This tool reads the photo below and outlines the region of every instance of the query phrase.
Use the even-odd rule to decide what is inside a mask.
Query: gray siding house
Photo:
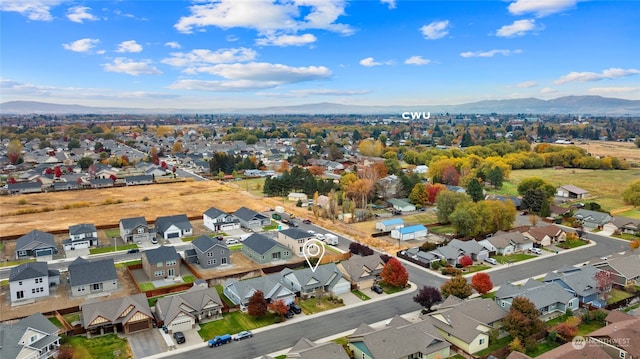
[[[143,251],[142,257],[142,266],[145,273],[146,273],[150,280],[158,280],[180,276],[180,270],[181,258],[173,246],[160,246],[160,247]]]
[[[57,251],[57,247],[52,234],[47,233],[37,230],[32,230],[32,231],[24,235],[17,239],[16,248],[16,259],[22,259],[31,257],[48,256],[55,254]]]
[[[60,273],[56,270],[49,270],[47,262],[28,262],[12,268],[9,275],[10,298],[12,303],[20,301],[31,300],[36,298],[45,297],[50,295],[50,286],[56,285],[60,285]]]
[[[273,261],[286,260],[292,258],[293,254],[292,250],[280,243],[262,234],[254,233],[245,239],[243,242],[242,252],[254,261],[261,264],[265,264]]]
[[[113,259],[106,259],[90,261],[81,257],[79,257],[68,266],[69,281],[71,289],[71,296],[74,297],[93,295],[101,293],[107,294],[118,289],[118,278]]]
[[[197,258],[197,262],[204,268],[214,268],[223,265],[230,264],[230,251],[228,247],[217,240],[205,235],[203,235],[192,241],[193,249]]]
[[[120,232],[120,236],[125,243],[136,243],[144,241],[150,240],[153,235],[145,218],[146,217],[134,217],[130,218],[121,219],[119,225]]]
[[[80,224],[76,225],[69,226],[69,234],[70,238],[62,242],[64,250],[70,250],[87,248],[92,247],[97,247],[99,243],[96,226],[92,224]]]
[[[193,329],[197,323],[202,323],[222,318],[223,303],[215,288],[211,288],[195,285],[188,290],[180,294],[168,296],[158,299],[155,306],[156,317],[161,324],[165,325],[171,333],[184,330]]]
[[[37,312],[12,324],[6,324],[0,323],[0,331],[3,345],[0,346],[0,358],[31,358],[44,359],[56,357],[60,345],[59,328],[52,323],[42,314]]]
[[[167,240],[173,238],[181,238],[192,235],[193,231],[193,227],[184,213],[179,215],[157,217],[155,223],[156,234],[159,239]]]
[[[265,226],[270,225],[271,219],[268,217],[245,207],[240,208],[232,214],[239,220],[242,227],[253,230],[261,230]]]

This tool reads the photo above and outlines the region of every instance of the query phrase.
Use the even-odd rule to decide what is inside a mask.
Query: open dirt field
[[[602,157],[611,156],[626,160],[630,163],[634,163],[640,165],[640,149],[634,143],[628,142],[598,141],[588,141],[584,144],[576,143],[575,146],[585,149],[586,151],[594,156]]]

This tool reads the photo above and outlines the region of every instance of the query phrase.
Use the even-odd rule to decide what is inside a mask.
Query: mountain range
[[[592,115],[640,115],[640,100],[630,100],[597,96],[565,96],[554,99],[545,100],[534,98],[508,99],[502,100],[487,100],[455,105],[422,105],[400,106],[377,106],[347,105],[327,102],[310,104],[253,108],[199,109],[177,109],[173,108],[155,109],[107,107],[95,107],[70,104],[61,104],[27,101],[11,101],[0,104],[0,114],[168,114],[185,113],[238,114],[254,114],[258,115],[275,114],[373,114],[399,116],[404,112],[420,112],[460,114],[569,114]]]

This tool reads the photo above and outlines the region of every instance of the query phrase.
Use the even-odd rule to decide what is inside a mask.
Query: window
[[[38,336],[36,335],[34,335],[30,337],[29,342],[29,343],[33,343],[38,340]]]
[[[43,278],[36,278],[35,281],[35,283],[43,283]]]
[[[24,291],[17,291],[16,294],[16,298],[19,299],[23,299],[24,297]]]
[[[297,241],[299,244],[303,244],[305,242],[303,241],[305,240],[301,239]]]
[[[213,253],[211,252],[207,252],[207,257],[213,257]]]
[[[93,290],[100,290],[101,288],[101,284],[97,283],[92,285],[93,286]]]
[[[158,267],[162,267],[163,266],[163,262],[159,262],[159,264],[158,262],[156,266]]]
[[[479,343],[480,345],[484,344],[485,340],[484,338],[480,338]]]
[[[21,280],[20,282],[19,280],[18,285],[22,285],[23,284]]]
[[[140,233],[144,233],[144,228],[138,228],[137,232]]]
[[[289,252],[287,251],[285,251],[284,254],[284,256],[289,256]]]
[[[176,260],[170,260],[172,261],[167,261],[166,264],[168,266],[175,266],[176,264]]]
[[[221,260],[221,264],[227,264],[227,259],[226,257],[222,257]]]
[[[215,259],[213,260],[208,260],[207,263],[209,265],[215,264]]]
[[[154,273],[154,277],[163,277],[165,273],[164,269],[159,271],[155,271]]]
[[[626,352],[622,351],[620,351],[619,354],[619,358],[624,359],[626,358]]]
[[[272,253],[272,258],[273,260],[280,259],[280,252],[276,252]]]

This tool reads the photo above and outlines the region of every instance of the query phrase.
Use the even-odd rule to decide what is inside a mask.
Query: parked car
[[[253,336],[251,332],[249,331],[242,331],[238,333],[232,339],[236,341],[241,340],[248,338],[250,338]]]
[[[302,221],[303,223],[308,225],[312,223],[310,220],[306,219],[305,219]]]
[[[229,238],[225,240],[225,242],[227,245],[238,244],[239,242],[239,240],[235,238]]]
[[[286,318],[289,319],[293,318],[295,314],[291,309],[289,309],[286,314]]]
[[[378,294],[382,294],[383,292],[382,288],[378,285],[373,285],[371,288],[371,290]]]
[[[497,265],[498,263],[495,259],[491,258],[486,258],[484,261],[488,263],[493,265]]]
[[[291,303],[290,305],[289,303],[289,309],[295,313],[296,314],[300,314],[302,313],[302,309],[299,305],[295,303]]]
[[[535,254],[540,255],[542,254],[542,250],[538,248],[530,248],[529,250],[530,252]]]
[[[299,227],[299,225],[294,221],[290,221],[289,225],[292,227]]]
[[[178,344],[182,344],[186,342],[186,339],[183,333],[184,332],[179,331],[173,333],[173,336],[177,343]]]
[[[223,334],[225,335],[220,335],[213,338],[208,341],[208,346],[210,347],[219,346],[228,343],[232,341],[232,336],[229,334]]]
[[[130,249],[126,252],[131,254],[134,253],[139,253],[140,251],[141,250],[137,248],[134,248]]]

